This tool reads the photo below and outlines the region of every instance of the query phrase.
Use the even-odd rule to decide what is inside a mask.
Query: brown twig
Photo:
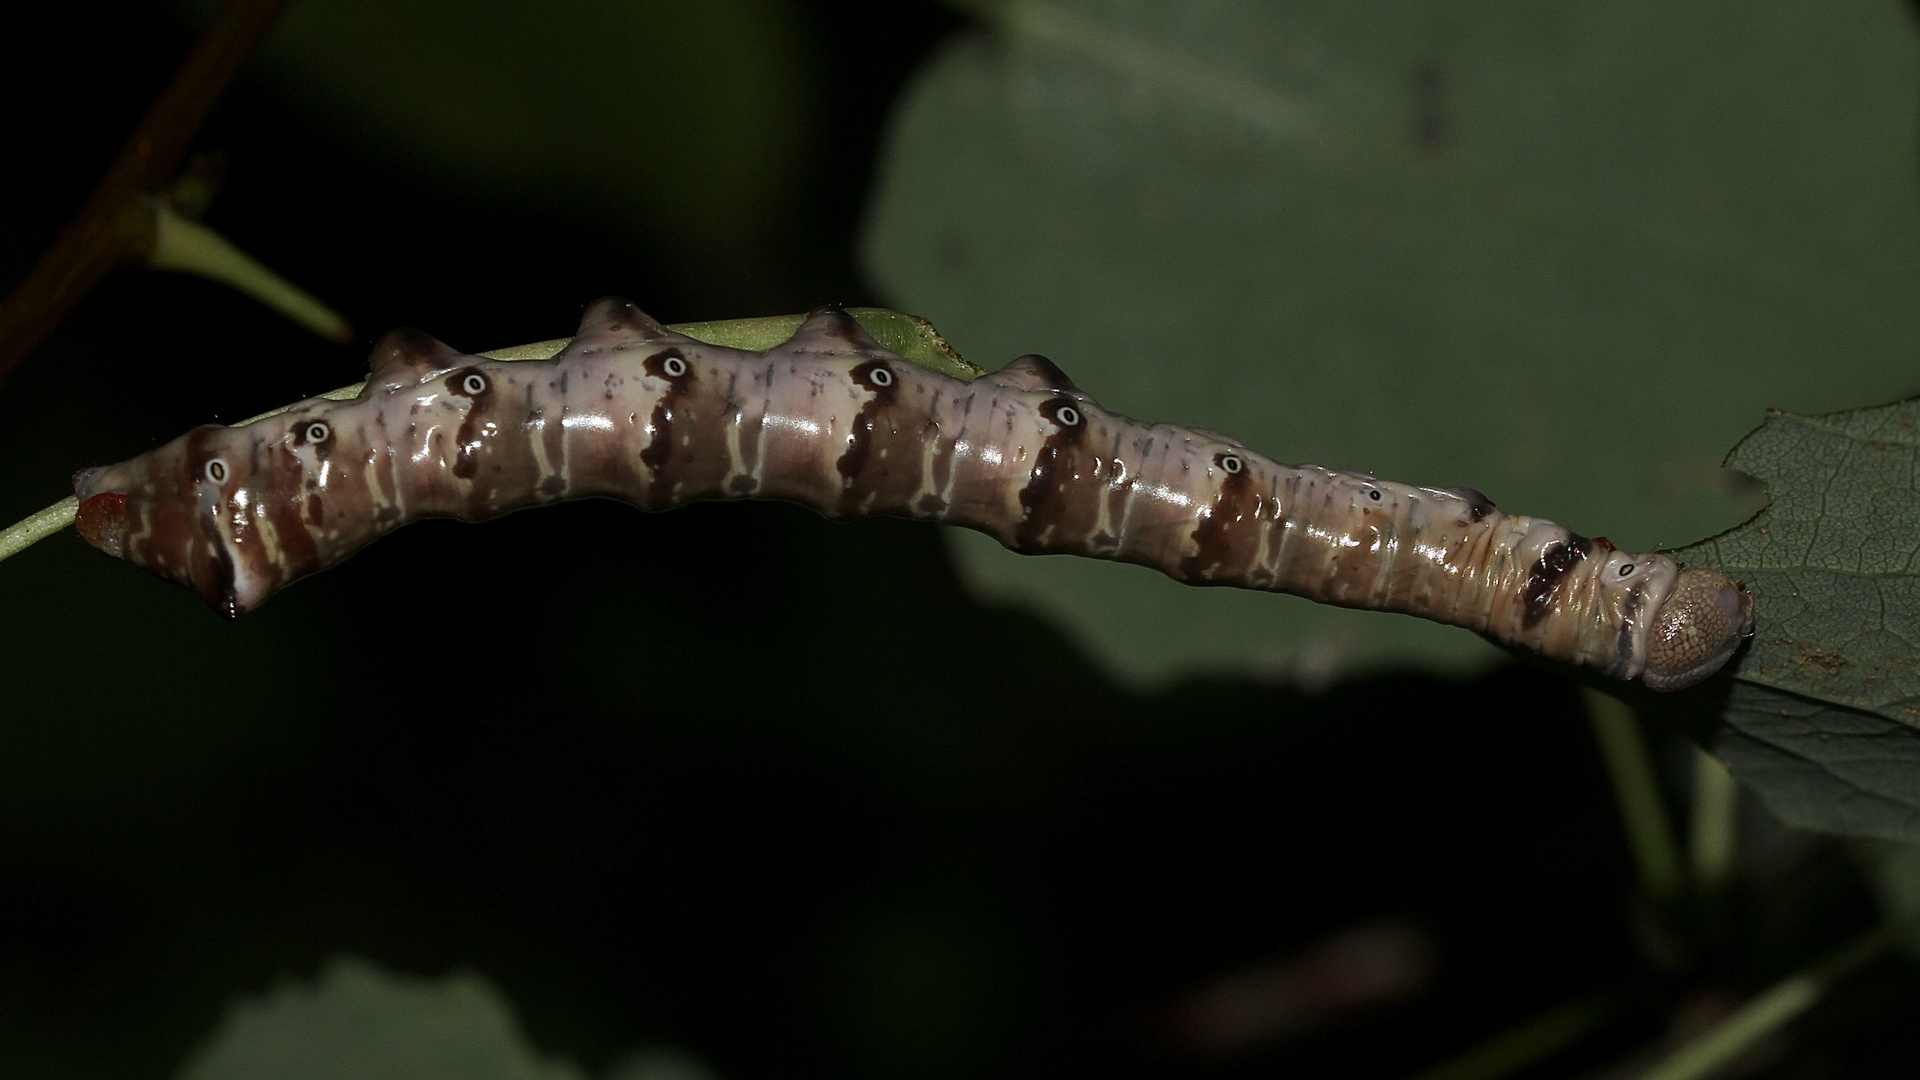
[[[0,381],[4,380],[99,281],[120,265],[143,258],[152,247],[157,221],[152,199],[162,193],[211,106],[283,6],[285,0],[226,0],[165,90],[152,106],[80,212],[64,229],[28,275],[0,305]]]

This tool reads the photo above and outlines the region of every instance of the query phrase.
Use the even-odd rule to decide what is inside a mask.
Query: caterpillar
[[[562,499],[610,496],[653,511],[722,497],[793,500],[834,519],[891,514],[980,529],[1020,553],[1065,553],[1143,564],[1187,583],[1281,591],[1336,605],[1403,612],[1468,628],[1507,644],[1665,690],[1688,686],[1716,672],[1752,630],[1752,600],[1715,570],[1681,569],[1663,554],[1624,552],[1541,519],[1504,513],[1476,490],[1414,487],[1320,466],[1283,466],[1222,435],[1173,424],[1143,424],[1103,409],[1049,360],[1032,354],[971,382],[925,369],[880,346],[841,308],[815,310],[787,341],[762,353],[714,346],[666,329],[623,299],[591,304],[573,341],[550,360],[495,361],[464,354],[416,330],[394,330],[374,346],[369,381],[353,400],[308,399],[281,414],[236,427],[203,426],[132,460],[76,474],[79,532],[94,547],[188,587],[233,618],[295,580],[336,563],[387,531],[429,515],[476,520]]]

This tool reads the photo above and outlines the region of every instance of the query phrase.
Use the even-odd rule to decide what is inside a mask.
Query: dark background
[[[1719,921],[1678,919],[1694,961],[1676,972],[1652,964],[1608,785],[1573,688],[1546,673],[1514,667],[1469,683],[1399,676],[1346,683],[1318,696],[1242,682],[1188,682],[1147,697],[1117,689],[1042,622],[974,602],[956,582],[936,530],[899,521],[833,525],[792,506],[727,503],[652,515],[586,502],[471,526],[436,521],[413,526],[232,625],[191,597],[59,535],[0,567],[0,1074],[134,1078],[168,1075],[213,1029],[226,1002],[350,952],[408,974],[476,969],[512,999],[534,1044],[596,1071],[638,1043],[682,1044],[732,1078],[1028,1075],[1393,1076],[1415,1073],[1559,1000],[1601,989],[1626,996],[1600,1034],[1530,1075],[1579,1075],[1656,1039],[1684,1003],[1759,990],[1871,921],[1873,908],[1844,850],[1749,818],[1760,843]],[[879,303],[853,267],[851,246],[889,103],[916,63],[961,21],[942,7],[821,2],[800,8],[823,42],[816,137],[835,149],[787,178],[794,211],[753,241],[754,272],[733,275],[595,228],[578,205],[503,205],[392,162],[257,74],[242,75],[195,144],[227,155],[230,176],[208,222],[354,319],[359,341],[331,347],[220,287],[175,275],[127,271],[97,290],[0,392],[0,517],[10,522],[61,497],[74,468],[124,458],[211,418],[231,420],[358,379],[377,333],[411,323],[472,350],[564,335],[590,298],[617,291],[667,322],[784,313],[826,302]],[[47,4],[8,32],[0,283],[16,281],[76,209],[193,38],[166,7]],[[1198,986],[1378,918],[1401,920],[1435,945],[1437,974],[1409,995],[1221,1060],[1181,1047],[1160,1022]],[[1886,962],[1857,979],[1753,1067],[1766,1076],[1910,1076],[1920,1064],[1911,968]],[[1657,731],[1661,759],[1685,776],[1685,745]]]

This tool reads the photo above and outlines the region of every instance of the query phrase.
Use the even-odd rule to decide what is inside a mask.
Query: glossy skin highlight
[[[929,371],[877,346],[843,310],[816,311],[788,341],[762,354],[716,347],[668,331],[625,301],[607,299],[590,307],[574,341],[552,360],[505,362],[464,355],[416,331],[394,331],[376,346],[369,384],[353,401],[308,400],[280,415],[236,428],[202,427],[144,456],[76,476],[82,535],[99,548],[190,587],[231,617],[406,522],[431,515],[476,520],[561,499],[610,496],[653,511],[713,498],[773,498],[802,503],[830,517],[885,515],[924,518],[981,530],[1021,553],[1063,553],[1141,563],[1188,583],[1283,591],[1342,606],[1398,611],[1469,628],[1508,644],[1670,690],[1717,671],[1751,628],[1751,602],[1721,575],[1680,569],[1662,555],[1625,553],[1541,519],[1502,513],[1477,491],[1412,487],[1316,466],[1283,466],[1219,435],[1175,425],[1140,423],[1104,410],[1045,358],[1028,356],[971,383]]]

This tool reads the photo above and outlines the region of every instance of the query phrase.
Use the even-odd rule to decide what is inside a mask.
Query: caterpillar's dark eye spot
[[[1048,439],[1059,438],[1066,442],[1076,442],[1083,437],[1087,419],[1074,398],[1056,397],[1037,403],[1036,410],[1041,417],[1057,426],[1059,430],[1050,435]]]
[[[207,478],[216,483],[223,483],[229,474],[228,465],[222,459],[212,459],[205,465],[205,474]]]
[[[677,348],[668,348],[648,356],[642,363],[643,370],[654,378],[678,381],[691,375],[691,365],[683,353]]]
[[[331,436],[331,430],[328,424],[317,421],[308,425],[305,431],[306,440],[311,443],[320,443],[326,441]]]
[[[477,372],[470,372],[461,378],[459,385],[460,391],[467,396],[477,396],[488,391],[488,382],[484,375]]]
[[[1244,464],[1241,458],[1232,454],[1221,454],[1217,460],[1219,467],[1229,474],[1238,474],[1243,470]]]
[[[878,360],[868,360],[853,367],[849,373],[851,380],[857,385],[875,392],[888,391],[898,382],[896,375],[885,362]]]
[[[1367,494],[1369,500],[1377,503],[1383,501],[1383,493],[1378,489],[1370,489]]]
[[[1624,578],[1633,574],[1636,568],[1634,563],[1626,563],[1620,567],[1618,573],[1619,577]]]

